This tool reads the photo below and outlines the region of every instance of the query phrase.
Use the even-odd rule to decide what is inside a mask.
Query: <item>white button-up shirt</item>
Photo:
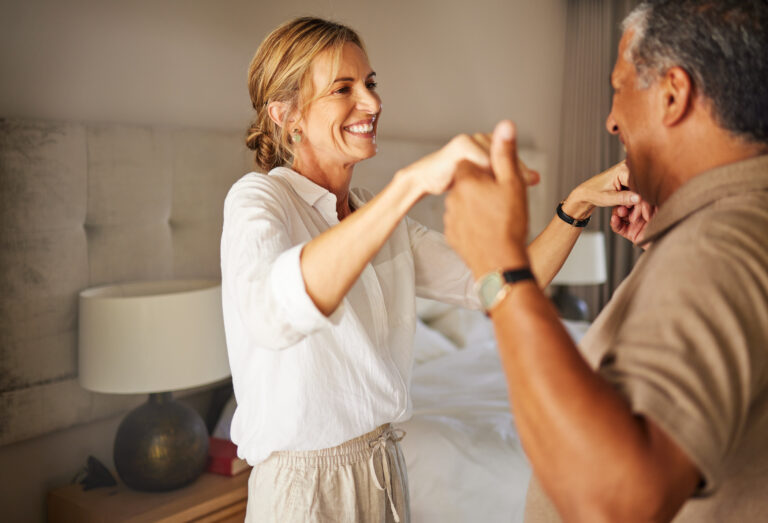
[[[248,173],[232,186],[225,201],[221,251],[223,307],[227,344],[237,406],[231,426],[231,438],[238,446],[238,453],[252,465],[262,461],[275,450],[314,450],[335,446],[368,432],[385,423],[408,420],[411,412],[409,392],[412,363],[412,341],[416,322],[415,295],[479,309],[470,272],[441,235],[408,218],[400,222],[380,251],[367,266],[339,307],[328,318],[318,310],[306,291],[300,267],[300,252],[307,242],[338,223],[335,195],[287,167],[274,168],[269,174]],[[354,188],[350,196],[353,208],[361,208],[372,194]],[[328,278],[334,278],[334,267],[327,267]]]

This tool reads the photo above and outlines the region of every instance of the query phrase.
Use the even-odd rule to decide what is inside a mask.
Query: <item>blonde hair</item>
[[[277,166],[289,164],[294,158],[289,136],[290,130],[275,123],[269,116],[268,108],[269,102],[278,101],[288,104],[288,112],[298,109],[301,115],[312,101],[312,84],[310,76],[311,63],[322,51],[331,50],[334,54],[332,79],[335,77],[342,48],[345,43],[354,43],[366,52],[361,39],[354,30],[341,24],[313,17],[302,17],[284,23],[270,33],[260,45],[251,61],[248,73],[248,87],[252,105],[256,114],[247,132],[246,145],[255,152],[255,164],[266,172]]]

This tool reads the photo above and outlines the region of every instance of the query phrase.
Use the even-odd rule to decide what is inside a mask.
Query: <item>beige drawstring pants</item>
[[[246,523],[410,523],[408,486],[405,462],[399,442],[405,433],[386,424],[371,432],[332,448],[313,451],[282,451],[272,453],[269,458],[254,467],[249,478]]]

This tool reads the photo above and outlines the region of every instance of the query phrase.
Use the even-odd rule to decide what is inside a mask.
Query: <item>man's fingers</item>
[[[619,233],[620,235],[622,225],[622,221],[617,215],[613,214],[610,219],[610,224],[611,228],[615,233]]]
[[[538,184],[541,179],[541,174],[537,171],[524,168],[522,171],[525,184],[528,186],[533,186]]]
[[[509,183],[521,176],[517,158],[516,129],[513,123],[508,120],[502,120],[495,128],[493,135],[491,150],[491,165],[497,181],[504,183]]]

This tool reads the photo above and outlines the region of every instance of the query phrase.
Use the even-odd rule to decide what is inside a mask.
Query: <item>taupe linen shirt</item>
[[[675,517],[674,522],[747,522],[768,521],[768,155],[714,169],[697,176],[674,192],[647,226],[644,239],[650,246],[583,339],[580,349],[586,360],[626,398],[633,412],[650,418],[685,451],[706,481]],[[528,491],[526,523],[560,521],[557,513],[534,478]]]

